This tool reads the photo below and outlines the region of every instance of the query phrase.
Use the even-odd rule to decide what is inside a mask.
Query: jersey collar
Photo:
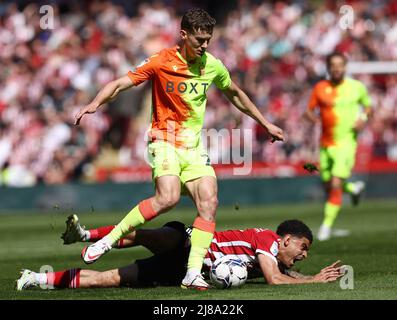
[[[336,84],[335,84],[330,80],[332,79],[328,79],[328,83],[333,87],[337,87],[341,86],[346,82],[346,78],[344,77],[342,81],[340,83]]]
[[[180,45],[179,47],[178,45],[174,47],[176,54],[177,57],[184,63],[188,66],[193,66],[202,63],[205,53],[204,54],[199,60],[198,62],[197,59],[195,63],[188,63],[185,58],[181,55],[179,49],[180,51]]]

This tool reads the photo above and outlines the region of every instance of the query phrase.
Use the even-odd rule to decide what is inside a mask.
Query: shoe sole
[[[71,232],[72,228],[74,228],[78,222],[78,217],[74,214],[69,216],[68,217],[65,223],[66,223],[66,230],[63,234],[61,238],[64,240],[64,243],[62,244],[66,245],[75,243],[78,241],[71,242],[67,242],[65,239],[66,234]]]
[[[209,289],[208,287],[194,286],[188,286],[181,284],[181,286],[180,287],[185,290],[190,289],[192,289],[200,291],[204,291]]]
[[[16,285],[15,283],[15,288],[17,291],[21,291],[25,290],[24,287],[25,286],[19,286],[19,282],[22,278],[24,273],[28,271],[27,269],[23,269],[18,273],[20,273],[20,277],[16,280],[15,279]]]

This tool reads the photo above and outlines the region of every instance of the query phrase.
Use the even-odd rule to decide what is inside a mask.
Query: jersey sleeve
[[[307,109],[310,110],[314,110],[318,105],[317,90],[317,86],[315,86],[311,93],[308,104]]]
[[[276,263],[277,263],[276,255],[277,256],[278,255],[279,247],[279,240],[277,236],[271,231],[267,230],[263,230],[263,231],[256,232],[256,233],[253,238],[253,242],[252,244],[256,255],[261,254],[263,254],[269,257]]]
[[[215,85],[221,90],[224,90],[228,88],[231,84],[231,78],[229,72],[222,62],[219,60],[217,60],[216,68],[217,74],[214,80]]]
[[[133,82],[134,86],[136,86],[147,80],[150,80],[153,76],[155,72],[156,68],[158,64],[158,55],[154,55],[149,58],[146,59],[139,64],[133,71],[129,71],[127,74],[131,81]]]
[[[361,90],[360,101],[361,105],[365,108],[370,108],[371,106],[371,99],[368,93],[367,89],[364,84],[361,83],[360,88],[361,86]]]

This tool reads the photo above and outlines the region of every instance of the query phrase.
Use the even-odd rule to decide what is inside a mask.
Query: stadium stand
[[[177,42],[179,26],[179,13],[187,5],[179,1],[135,2],[137,10],[131,14],[121,1],[89,1],[84,6],[74,1],[52,3],[55,13],[55,29],[43,30],[40,26],[39,6],[35,4],[0,3],[0,167],[2,184],[9,186],[28,186],[40,183],[57,184],[78,179],[97,180],[96,169],[132,167],[140,168],[144,166],[145,135],[150,119],[150,94],[147,85],[132,89],[91,117],[84,119],[79,127],[72,126],[73,116],[81,106],[90,101],[104,84],[126,73],[146,57]],[[317,160],[318,128],[313,130],[301,119],[312,87],[325,73],[324,56],[335,50],[346,53],[350,61],[391,61],[397,59],[397,6],[396,2],[379,0],[375,2],[351,1],[355,14],[355,30],[344,30],[336,25],[339,14],[333,1],[286,4],[278,2],[238,1],[219,21],[210,45],[209,51],[222,60],[231,72],[233,79],[243,87],[264,114],[287,132],[288,142],[269,144],[265,134],[251,119],[243,116],[228,103],[217,90],[211,89],[208,95],[206,127],[218,129],[252,129],[254,133],[253,153],[255,162],[268,164],[297,163]],[[375,110],[374,117],[360,137],[359,155],[390,161],[397,161],[397,76],[392,74],[359,74],[354,75],[368,86]],[[227,137],[222,140],[222,148],[210,148],[210,157],[214,163],[222,158],[222,152],[229,152],[235,147]]]

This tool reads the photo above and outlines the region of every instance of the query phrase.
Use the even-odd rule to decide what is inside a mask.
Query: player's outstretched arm
[[[86,114],[95,113],[100,106],[106,103],[114,98],[121,92],[133,86],[132,82],[128,76],[124,76],[120,78],[110,82],[102,89],[99,92],[92,102],[80,109],[80,110],[75,117],[74,125],[79,125],[81,118]]]
[[[341,267],[342,266],[338,266],[340,262],[339,260],[328,266],[326,267],[321,270],[317,275],[313,276],[308,275],[304,275],[296,271],[287,269],[285,270],[285,274],[297,279],[305,279],[318,280],[329,275],[330,272],[337,271],[340,273],[342,272]]]
[[[290,284],[317,283],[322,283],[331,282],[336,280],[343,275],[340,271],[339,261],[321,270],[317,275],[313,276],[298,276],[294,277],[286,274],[281,273],[276,262],[272,259],[260,253],[258,256],[259,263],[265,279],[267,283],[271,285]]]
[[[367,124],[368,120],[372,117],[373,112],[372,108],[368,107],[364,109],[364,111],[359,117],[356,122],[354,126],[354,130],[357,132],[359,132],[363,130]]]
[[[272,138],[272,142],[277,141],[275,140],[283,141],[285,140],[284,135],[282,129],[274,125],[264,118],[257,108],[245,93],[232,81],[230,86],[226,89],[223,92],[230,102],[237,108],[242,112],[246,114],[255,120],[264,127]]]

